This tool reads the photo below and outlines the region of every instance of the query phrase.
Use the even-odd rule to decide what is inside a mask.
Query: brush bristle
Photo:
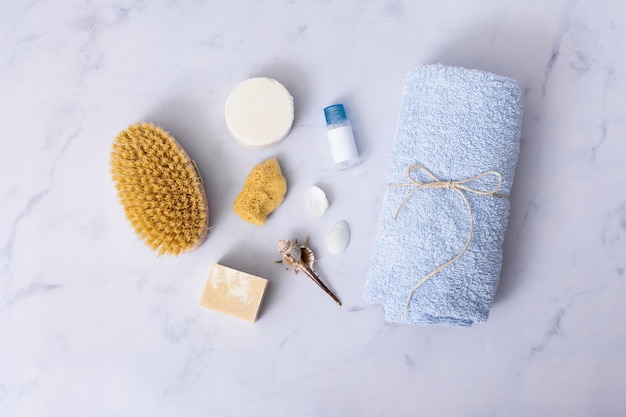
[[[119,134],[113,144],[110,162],[112,175],[120,202],[130,223],[139,237],[144,240],[146,245],[160,254],[176,255],[199,246],[205,240],[208,229],[208,206],[202,182],[192,161],[172,136],[162,129],[149,123],[139,123],[131,126]]]

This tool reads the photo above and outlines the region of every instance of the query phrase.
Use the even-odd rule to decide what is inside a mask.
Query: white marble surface
[[[0,416],[453,416],[622,416],[626,414],[626,83],[626,3],[614,0],[528,1],[322,1],[318,2],[88,1],[5,1],[0,2],[0,118],[4,132],[0,145]],[[384,324],[381,308],[365,305],[360,296],[375,231],[404,75],[413,66],[437,62],[478,68],[517,78],[524,91],[523,141],[514,187],[501,284],[488,322],[469,329]],[[119,206],[108,170],[109,147],[117,132],[138,121],[153,121],[169,129],[196,160],[205,179],[213,227],[206,243],[194,252],[174,258],[158,258],[133,235]],[[228,92],[240,81],[253,75],[280,79],[295,97],[296,119],[291,135],[279,147],[264,151],[246,150],[229,138],[222,112]],[[253,325],[201,309],[197,304],[211,263],[219,262],[272,280],[259,321]],[[274,155],[279,158],[289,183],[288,197],[263,228],[248,225],[230,211],[231,204],[251,166]],[[325,138],[322,107],[338,101],[346,104],[364,160],[357,170],[339,173],[333,171]],[[276,238],[302,238],[309,233],[318,255],[320,272],[345,303],[341,309],[309,281],[274,264]],[[352,242],[344,256],[331,256],[321,243],[325,230],[342,218],[352,225]],[[314,183],[324,186],[333,203],[323,218],[312,218],[303,206],[306,189]]]

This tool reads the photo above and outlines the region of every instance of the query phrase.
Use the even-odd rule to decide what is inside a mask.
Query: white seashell
[[[329,206],[329,202],[323,190],[316,186],[311,186],[308,191],[307,196],[307,206],[309,211],[313,216],[318,217],[324,214]]]
[[[350,237],[350,232],[348,224],[344,221],[340,221],[333,226],[326,235],[324,239],[326,245],[330,253],[335,254],[340,254],[345,251],[349,243]]]

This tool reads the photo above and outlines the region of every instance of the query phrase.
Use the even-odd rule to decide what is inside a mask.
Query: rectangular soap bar
[[[210,271],[203,293],[200,303],[202,307],[223,313],[252,323],[256,321],[269,281],[265,279],[217,264],[213,264]]]

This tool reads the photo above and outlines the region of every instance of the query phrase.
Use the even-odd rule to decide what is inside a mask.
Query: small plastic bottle
[[[324,110],[327,128],[327,135],[332,156],[337,171],[343,170],[357,166],[360,162],[351,126],[346,116],[345,110],[343,104],[336,104],[326,107]]]

